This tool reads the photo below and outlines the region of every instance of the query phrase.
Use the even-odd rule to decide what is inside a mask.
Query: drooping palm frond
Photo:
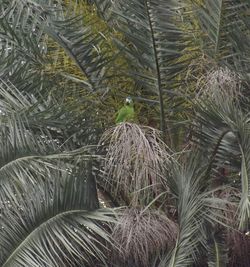
[[[220,267],[227,266],[228,260],[228,251],[226,241],[226,235],[225,231],[222,230],[224,229],[217,229],[217,233],[211,229],[209,230],[211,230],[208,234],[208,248],[209,246],[208,255],[208,266],[211,267]]]
[[[247,36],[249,32],[245,26],[244,19],[245,15],[249,9],[249,4],[245,1],[238,1],[216,0],[205,0],[202,4],[197,1],[192,1],[198,3],[197,10],[197,14],[199,19],[201,23],[201,27],[204,33],[204,44],[203,48],[205,53],[212,58],[218,63],[223,61],[227,61],[233,68],[234,64],[235,60],[237,65],[240,61],[238,56],[245,51],[236,50],[236,48],[242,41],[234,37],[236,32],[241,33],[241,37],[245,40],[247,40]]]
[[[35,185],[48,177],[54,169],[58,169],[58,163],[63,162],[68,165],[59,168],[64,169],[71,169],[73,165],[72,161],[76,158],[79,160],[94,158],[96,156],[92,156],[91,147],[86,147],[75,149],[71,142],[62,143],[58,136],[53,137],[50,122],[56,131],[63,130],[60,126],[63,122],[53,125],[50,119],[54,116],[46,118],[49,114],[44,111],[40,111],[42,106],[31,102],[36,100],[32,99],[26,95],[21,93],[12,85],[0,81],[0,119],[1,123],[0,136],[1,151],[0,156],[0,182],[1,186],[0,199],[3,201],[10,193],[14,199],[16,192],[22,193],[30,184]],[[12,187],[13,182],[17,186],[13,192]],[[42,112],[46,113],[41,116]]]
[[[1,142],[0,169],[1,232],[0,255],[1,266],[59,266],[95,266],[97,262],[106,263],[106,253],[110,240],[107,231],[110,226],[106,223],[114,222],[111,211],[93,211],[99,207],[93,170],[86,160],[92,158],[85,148],[70,151],[71,143],[64,139],[60,140],[57,135],[53,136],[53,132],[61,131],[62,135],[65,134],[63,124],[67,123],[67,117],[60,106],[53,106],[49,101],[40,102],[32,95],[19,91],[13,84],[0,79],[0,119],[1,123],[0,138]]]
[[[28,80],[37,76],[44,62],[44,55],[46,51],[46,45],[44,42],[43,28],[47,22],[45,12],[41,4],[29,1],[9,1],[1,0],[1,17],[0,21],[1,37],[0,45],[1,51],[1,67],[0,72],[1,76],[14,77],[15,80],[18,77],[24,79],[28,84]],[[27,70],[29,70],[29,75],[27,74]],[[20,73],[20,68],[23,71]],[[33,81],[35,85],[35,80],[33,80]]]
[[[89,91],[96,91],[102,89],[101,82],[104,82],[105,72],[108,66],[109,59],[105,56],[103,51],[101,51],[100,44],[106,38],[102,37],[106,34],[104,33],[95,35],[90,27],[83,27],[82,21],[82,17],[72,17],[67,19],[54,21],[50,23],[46,29],[46,33],[50,35],[61,47],[63,47],[68,54],[76,63],[80,69],[87,79],[85,83]]]
[[[213,167],[217,169],[221,167],[227,170],[236,177],[240,170],[241,184],[241,200],[239,204],[239,228],[242,230],[248,230],[249,206],[249,155],[250,149],[249,136],[250,132],[249,125],[249,114],[240,108],[239,101],[233,96],[229,96],[226,92],[222,92],[216,95],[217,99],[216,101],[210,99],[201,101],[198,105],[196,111],[196,128],[194,132],[197,140],[204,149],[215,161]]]
[[[169,188],[176,200],[177,212],[178,216],[179,234],[174,248],[162,261],[160,266],[164,266],[164,264],[169,267],[178,266],[191,266],[197,259],[198,249],[201,245],[203,241],[204,233],[202,233],[202,227],[207,210],[205,206],[204,199],[206,192],[202,189],[206,187],[207,179],[206,174],[206,167],[201,160],[201,155],[196,151],[193,155],[189,153],[184,162],[180,163],[174,161],[167,166],[166,174],[162,182]]]
[[[204,258],[208,256],[209,247],[205,240],[210,237],[211,231],[216,231],[218,224],[225,229],[225,226],[231,225],[227,222],[225,213],[230,213],[230,202],[222,199],[213,191],[209,191],[209,185],[212,178],[212,172],[207,163],[206,157],[201,150],[194,150],[192,151],[187,151],[177,160],[170,161],[166,166],[166,173],[162,181],[168,191],[173,196],[176,209],[176,218],[179,228],[179,234],[175,246],[170,252],[166,253],[157,259],[156,262],[159,262],[159,266],[166,266],[170,267],[177,266],[202,266]],[[212,229],[209,233],[208,225],[213,225]]]
[[[104,34],[96,33],[92,30],[91,25],[83,25],[83,20],[82,15],[76,16],[75,8],[77,1],[72,5],[65,6],[63,1],[52,2],[21,1],[11,0],[11,7],[6,3],[10,1],[3,0],[6,5],[3,5],[2,18],[0,21],[0,26],[2,34],[0,45],[3,49],[3,53],[1,67],[1,75],[5,75],[13,81],[17,79],[20,84],[23,79],[28,83],[33,79],[33,84],[43,81],[46,85],[47,80],[52,79],[48,75],[46,67],[52,59],[48,56],[51,51],[48,43],[50,37],[54,40],[58,46],[62,48],[76,64],[82,73],[83,77],[81,84],[84,88],[91,91],[95,91],[102,88],[101,84],[104,80],[104,76],[109,60],[100,45],[105,39]],[[71,74],[65,73],[64,77],[69,77]],[[81,10],[77,13],[81,14]]]
[[[1,142],[0,165],[0,174],[1,228],[0,257],[2,266],[29,266],[42,265],[55,266],[59,263],[63,266],[71,265],[80,266],[91,266],[98,259],[105,263],[104,252],[106,243],[109,239],[104,223],[112,220],[110,211],[92,211],[98,207],[98,201],[95,182],[92,172],[92,168],[87,160],[93,158],[88,148],[79,149],[70,151],[67,142],[63,144],[56,138],[52,138],[50,126],[60,131],[62,121],[54,125],[52,123],[55,114],[50,114],[46,108],[33,97],[21,92],[10,83],[6,83],[1,80],[0,87],[0,119],[1,123],[0,138]]]
[[[98,206],[97,198],[95,188],[92,187],[92,180],[91,176],[86,175],[86,165],[81,165],[79,170],[72,170],[70,175],[68,171],[55,170],[50,172],[50,176],[46,177],[43,182],[38,182],[34,185],[28,185],[25,191],[21,194],[17,193],[15,197],[11,193],[1,204],[1,239],[0,244],[1,252],[1,266],[59,266],[94,266],[97,260],[105,264],[107,259],[105,255],[110,239],[107,231],[109,230],[109,223],[114,223],[113,211],[107,210],[95,210]],[[14,193],[16,186],[14,182],[12,186]]]
[[[24,89],[23,93],[9,81],[6,81],[0,78],[0,99],[1,123],[7,123],[12,118],[21,121],[24,126],[42,136],[48,136],[54,139],[55,142],[61,143],[67,140],[76,143],[72,149],[79,148],[83,146],[94,142],[92,139],[96,140],[98,133],[95,129],[95,121],[93,117],[95,114],[90,115],[73,113],[75,108],[74,103],[73,107],[66,106],[63,99],[56,99],[52,96],[45,98],[40,96],[38,99],[32,94],[27,93]]]

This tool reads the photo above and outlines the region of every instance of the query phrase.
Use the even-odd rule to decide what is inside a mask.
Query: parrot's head
[[[133,101],[131,97],[129,96],[128,96],[125,101],[125,104],[128,105],[132,105],[133,103]]]

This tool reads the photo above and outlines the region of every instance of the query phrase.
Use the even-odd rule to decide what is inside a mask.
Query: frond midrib
[[[59,218],[69,214],[73,214],[82,212],[86,212],[86,210],[71,210],[69,211],[64,211],[49,218],[45,221],[44,221],[38,226],[18,245],[7,259],[2,265],[2,267],[8,267],[12,260],[16,255],[25,245],[28,241],[32,239],[33,236],[37,233],[41,231],[51,222],[58,219]]]
[[[157,75],[157,89],[159,94],[160,110],[161,129],[163,136],[164,138],[165,136],[165,116],[164,105],[162,88],[161,75],[160,71],[160,67],[158,57],[157,49],[155,37],[155,33],[153,27],[153,25],[150,14],[150,1],[145,1],[145,5],[148,19],[150,32],[152,41],[153,51],[155,63],[155,68]]]
[[[223,5],[223,0],[220,0],[219,13],[218,27],[216,32],[216,36],[215,51],[215,55],[217,55],[219,48],[220,35],[221,31],[222,23],[222,15],[223,11],[222,13]]]

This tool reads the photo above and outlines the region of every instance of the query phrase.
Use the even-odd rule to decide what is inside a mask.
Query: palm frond
[[[219,225],[224,228],[230,226],[225,213],[235,216],[230,213],[231,203],[228,201],[224,201],[217,196],[214,191],[209,191],[209,185],[212,174],[211,170],[208,171],[208,165],[202,152],[198,150],[193,150],[185,153],[178,161],[172,160],[166,166],[166,173],[162,181],[167,188],[174,199],[176,207],[177,220],[179,227],[179,234],[175,246],[172,250],[158,258],[155,262],[159,262],[159,266],[166,266],[170,267],[177,266],[191,266],[194,264],[200,265],[204,257],[206,257],[209,247],[206,242],[207,236],[210,236],[211,232],[206,232],[209,225]]]
[[[27,185],[26,191],[13,197],[11,193],[6,200],[1,203],[1,239],[0,243],[1,251],[1,266],[29,266],[42,265],[55,266],[59,264],[62,266],[74,265],[75,266],[91,266],[98,260],[105,264],[106,260],[105,252],[110,244],[110,238],[108,233],[109,223],[114,223],[114,213],[110,210],[99,210],[93,211],[98,205],[96,197],[93,191],[91,177],[85,176],[83,166],[78,171],[74,171],[70,174],[67,172],[57,171],[51,172],[51,176],[42,182],[38,183],[34,186]]]
[[[58,134],[53,138],[52,133],[65,129],[61,127],[65,122],[59,122],[58,118],[61,112],[55,116],[55,114],[50,114],[46,108],[35,99],[30,97],[26,93],[21,93],[10,83],[6,83],[0,79],[0,119],[1,123],[0,136],[1,149],[0,158],[0,177],[1,189],[0,198],[3,199],[10,194],[11,184],[15,183],[17,187],[15,192],[24,190],[30,184],[35,185],[50,176],[51,171],[59,168],[58,163],[60,163],[60,169],[66,171],[66,169],[72,169],[73,161],[77,159],[81,161],[85,159],[96,158],[93,154],[93,147],[87,146],[76,149],[70,140],[67,141],[58,139]],[[57,119],[57,124],[52,122]],[[53,130],[49,128],[53,126]]]
[[[180,164],[174,161],[167,167],[166,174],[162,182],[169,187],[171,193],[175,196],[177,208],[178,216],[179,234],[175,246],[162,261],[162,264],[166,262],[168,267],[179,266],[191,266],[197,259],[198,248],[201,246],[204,234],[201,229],[204,222],[204,214],[208,211],[205,207],[204,199],[205,193],[203,188],[207,182],[206,171],[206,166],[202,165],[201,160],[201,154],[197,153],[189,154],[186,162]]]
[[[37,98],[32,94],[25,92],[27,90],[21,91],[13,85],[10,81],[6,80],[0,79],[0,111],[1,109],[0,117],[1,123],[5,125],[13,123],[13,121],[19,121],[23,125],[22,127],[26,128],[39,136],[38,141],[42,136],[49,137],[59,144],[67,140],[67,143],[74,141],[75,145],[72,149],[78,148],[94,142],[90,139],[96,139],[98,134],[95,128],[93,115],[79,114],[78,116],[72,116],[73,112],[75,108],[75,104],[70,107],[65,105],[64,100],[59,99],[59,100],[52,96],[47,98],[41,96]],[[75,140],[77,135],[77,143]],[[87,100],[85,106],[88,103]]]
[[[42,81],[45,85],[50,79],[45,67],[50,63],[51,59],[49,56],[49,38],[52,38],[58,46],[62,48],[76,64],[85,77],[84,88],[93,91],[103,88],[100,83],[104,81],[105,72],[108,67],[109,58],[105,52],[101,48],[101,43],[105,40],[104,33],[95,33],[90,26],[91,22],[87,26],[83,25],[83,20],[82,16],[76,16],[75,9],[77,1],[73,1],[66,9],[65,5],[59,0],[56,4],[52,1],[47,2],[27,1],[21,1],[11,0],[11,8],[7,4],[7,0],[2,12],[3,17],[0,21],[1,34],[2,34],[0,45],[2,53],[2,60],[0,73],[14,82],[14,80],[24,84],[24,79],[27,84],[32,80],[34,84]],[[65,74],[66,77],[71,75]]]
[[[114,7],[114,14],[116,14],[118,28],[125,37],[125,41],[123,42],[117,40],[117,44],[123,53],[127,56],[129,65],[131,69],[130,76],[147,92],[153,93],[158,98],[160,106],[160,118],[161,130],[166,134],[165,113],[164,102],[165,104],[164,90],[172,90],[174,79],[185,67],[184,62],[177,62],[184,48],[183,41],[182,32],[177,26],[181,16],[178,12],[180,8],[180,3],[176,1],[156,1],[134,0],[128,3],[125,3],[121,1],[117,1]]]
[[[41,66],[44,61],[45,46],[44,41],[43,28],[46,23],[46,18],[43,7],[38,4],[34,5],[33,3],[25,1],[18,1],[14,0],[10,2],[3,0],[1,4],[2,10],[2,16],[0,20],[1,38],[0,45],[2,53],[1,60],[1,76],[6,75],[9,77],[18,74],[18,70],[21,66],[23,70],[31,67],[35,68],[39,65]]]
[[[106,33],[98,34],[94,34],[90,26],[84,27],[82,23],[82,16],[78,17],[73,17],[66,19],[62,20],[52,21],[46,28],[46,33],[51,37],[62,47],[63,47],[68,54],[75,62],[87,79],[85,83],[89,91],[94,91],[102,89],[101,82],[104,81],[104,76],[110,59],[105,55],[104,51],[101,50],[100,46],[101,42],[105,40],[104,35]]]
[[[198,4],[197,10],[197,14],[200,21],[202,29],[205,34],[204,39],[204,51],[217,62],[221,62],[225,60],[230,63],[235,60],[238,61],[236,52],[235,47],[237,39],[233,38],[235,29],[242,29],[242,38],[246,39],[243,34],[248,29],[244,25],[243,15],[249,8],[247,1],[236,1],[232,2],[223,0],[215,0],[209,1],[209,0],[204,2],[204,4]]]
[[[215,231],[211,230],[208,234],[208,244],[209,248],[208,253],[208,266],[211,267],[220,267],[227,266],[228,260],[228,251],[226,241],[226,233],[222,229],[218,229],[216,233]]]
[[[239,204],[239,228],[242,230],[248,230],[249,206],[249,168],[248,170],[249,162],[249,133],[250,135],[249,126],[249,115],[242,110],[234,97],[228,97],[227,93],[220,94],[222,95],[217,94],[217,101],[209,100],[204,100],[198,105],[196,119],[198,128],[194,131],[198,134],[196,136],[199,143],[204,147],[207,152],[213,154],[214,168],[222,167],[226,168],[230,167],[232,174],[236,174],[241,170],[241,200]]]

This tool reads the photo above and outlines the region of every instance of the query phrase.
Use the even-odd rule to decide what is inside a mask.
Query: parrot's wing
[[[127,115],[126,119],[129,120],[134,120],[135,115],[134,108],[132,107],[128,107],[127,111]]]
[[[116,123],[120,123],[125,121],[128,114],[128,112],[127,107],[122,107],[118,112],[118,114],[116,118]]]

